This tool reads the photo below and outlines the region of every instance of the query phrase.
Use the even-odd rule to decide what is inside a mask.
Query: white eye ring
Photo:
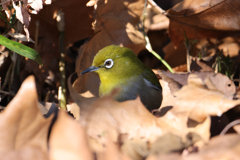
[[[110,67],[111,69],[114,64],[114,61],[111,59],[107,59],[106,61],[105,59],[104,66],[109,69]]]

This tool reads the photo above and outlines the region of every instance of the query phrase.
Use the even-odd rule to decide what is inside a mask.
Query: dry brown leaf
[[[123,154],[120,149],[120,144],[112,142],[113,141],[107,140],[106,139],[106,143],[104,151],[100,153],[97,153],[97,160],[130,160],[130,158]]]
[[[167,72],[159,70],[158,73],[159,77],[160,75],[163,80],[164,82],[165,80],[165,84],[164,86],[165,88],[163,88],[163,97],[165,93],[164,94],[164,89],[167,88],[168,89],[167,92],[173,93],[177,91],[182,88],[182,86],[185,84],[180,82],[182,81],[178,81],[177,77],[179,77],[177,76],[181,74],[174,74],[176,76],[172,77],[168,75],[170,74]],[[182,78],[186,76],[181,76],[183,77],[179,79],[182,80],[184,80],[184,78]],[[170,73],[171,76],[172,74],[173,73]],[[183,74],[181,75],[185,75],[187,74]],[[168,85],[168,87],[166,86],[165,85]],[[163,101],[165,101],[164,98]]]
[[[194,127],[188,127],[187,124],[188,117],[180,114],[176,115],[169,111],[161,117],[157,118],[152,115],[142,104],[139,98],[135,100],[131,100],[123,102],[119,102],[115,101],[110,97],[104,97],[106,98],[99,99],[91,106],[87,106],[86,109],[81,107],[81,112],[80,123],[86,126],[86,131],[91,140],[90,143],[92,149],[98,152],[102,151],[102,147],[105,143],[106,137],[114,142],[118,142],[120,135],[125,135],[128,137],[120,142],[122,143],[133,142],[132,140],[136,140],[138,143],[123,144],[128,148],[128,152],[123,152],[130,155],[128,156],[137,158],[136,157],[140,158],[146,156],[148,153],[148,146],[147,141],[151,144],[160,136],[164,133],[172,133],[177,135],[183,138],[190,132],[203,134],[199,136],[204,140],[208,141],[209,135],[210,122],[211,121],[207,120]],[[137,144],[146,144],[142,146],[138,146]],[[131,152],[129,149],[130,146]]]
[[[36,14],[43,8],[43,3],[46,4],[50,4],[49,0],[48,3],[44,3],[43,1],[45,0],[28,0],[28,5],[32,7],[31,8],[34,10],[31,10],[31,13]]]
[[[238,125],[234,125],[233,128],[239,135],[240,133],[240,124],[236,124]]]
[[[31,19],[29,12],[35,14],[37,14],[43,7],[43,1],[44,0],[23,0],[23,3],[18,3],[18,6],[13,0],[12,4],[14,8],[16,11],[16,18],[24,25],[23,27],[26,34],[27,39],[29,40],[30,37],[28,27],[30,23]],[[8,5],[10,5],[10,2],[8,2],[3,4],[3,8],[7,14],[8,18],[10,18],[10,16],[7,12],[8,8]],[[46,3],[44,3],[45,4],[51,4],[51,0],[50,0]],[[31,10],[28,8],[31,7]]]
[[[41,114],[37,106],[37,94],[34,77],[30,75],[23,83],[20,89],[12,101],[8,105],[6,109],[0,114],[0,126],[1,130],[0,135],[1,140],[0,143],[0,149],[1,159],[15,159],[24,160],[28,159],[30,160],[35,159],[40,160],[44,160],[48,159],[47,139],[49,127],[51,123],[52,118],[45,119]]]
[[[207,117],[203,122],[199,123],[191,123],[191,121],[187,116],[186,114],[182,113],[176,113],[174,109],[175,108],[167,109],[168,110],[166,114],[158,119],[158,122],[162,129],[163,129],[167,132],[178,136],[182,138],[184,142],[185,140],[186,142],[186,135],[190,134],[188,133],[193,133],[199,136],[201,138],[194,141],[196,142],[198,141],[200,146],[203,143],[208,142],[208,141],[210,137],[210,128],[211,122],[210,117]],[[160,111],[160,112],[166,108],[171,108],[169,106],[167,107],[163,107]]]
[[[146,160],[182,160],[182,156],[181,155],[176,153],[172,153],[172,154],[157,155],[152,155],[148,156]]]
[[[72,78],[72,76],[75,74],[71,74],[68,79],[67,83],[69,92],[71,97],[74,102],[74,103],[67,105],[68,111],[70,111],[78,121],[80,117],[80,107],[85,109],[90,108],[87,106],[91,106],[98,98],[96,97],[79,95],[72,86],[71,82]],[[89,96],[89,91],[88,94]]]
[[[218,46],[219,50],[222,50],[224,55],[227,56],[234,57],[238,56],[240,48],[239,44],[239,40],[238,37],[234,38],[235,37],[228,37],[224,39],[223,39],[221,44]]]
[[[164,154],[173,152],[177,152],[181,153],[184,149],[188,147],[194,143],[193,139],[186,137],[187,139],[186,141],[182,141],[184,140],[180,137],[176,135],[171,133],[166,133],[168,134],[163,135],[156,140],[152,145],[151,148],[151,154]]]
[[[239,153],[240,149],[239,141],[240,143],[239,135],[235,134],[230,134],[232,135],[229,135],[213,137],[209,143],[201,148],[199,148],[199,151],[194,153],[183,155],[176,154],[154,155],[153,154],[148,157],[147,160],[157,160],[161,159],[172,160],[218,160],[222,159],[227,160],[238,160],[240,157]]]
[[[139,98],[135,100],[131,100],[123,102],[118,102],[114,100],[110,97],[104,97],[106,98],[98,99],[92,106],[88,106],[85,108],[80,107],[81,112],[81,117],[80,122],[86,126],[86,131],[89,136],[100,144],[104,144],[105,137],[110,138],[111,142],[112,141],[117,143],[119,135],[127,135],[127,139],[132,139],[132,138],[136,139],[149,140],[151,143],[158,136],[162,134],[163,132],[157,121],[157,118],[155,117],[144,107]]]
[[[168,84],[170,88],[172,93],[173,93],[181,88],[182,86],[187,85],[188,81],[188,77],[193,74],[199,76],[197,77],[201,78],[203,84],[206,85],[209,90],[217,90],[225,94],[227,97],[232,98],[235,92],[236,92],[236,88],[233,82],[227,76],[220,73],[208,72],[203,71],[203,72],[183,73],[177,74],[179,73],[174,73],[162,71],[159,71],[158,74],[162,77],[164,81],[168,82]]]
[[[212,138],[209,143],[201,148],[200,148],[198,153],[188,155],[183,157],[184,160],[198,160],[209,159],[214,160],[225,159],[238,160],[240,157],[240,136],[236,134],[228,134],[230,135],[221,136],[217,136]]]
[[[131,159],[136,160],[141,160],[149,154],[150,150],[150,146],[147,141],[144,141],[140,139],[134,139],[130,140],[126,140],[121,147],[122,152],[130,157]]]
[[[185,47],[184,43],[180,43],[180,45],[176,48],[174,48],[174,46],[173,42],[168,43],[162,50],[164,51],[164,54],[165,52],[164,60],[168,62],[168,63],[172,68],[177,67],[181,65],[186,64],[186,45]],[[159,69],[165,70],[167,69],[166,66],[163,66]]]
[[[125,0],[111,1],[99,0],[97,3],[97,7],[95,13],[96,17],[93,28],[94,28],[95,34],[87,43],[80,48],[79,53],[80,55],[76,63],[76,70],[79,75],[83,69],[85,69],[92,65],[93,58],[98,51],[106,46],[113,44],[120,45],[132,49],[134,53],[138,54],[141,50],[145,48],[145,43],[143,35],[137,28],[139,21],[141,15],[143,10],[144,4],[144,0],[135,0],[123,1]],[[92,73],[81,75],[76,81],[74,87],[78,93],[89,91],[96,96],[98,96],[99,80],[96,74]]]
[[[188,85],[183,86],[179,91],[174,93],[177,99],[175,104],[174,105],[174,112],[183,113],[184,113],[190,118],[199,122],[202,122],[208,115],[215,116],[221,116],[223,113],[239,104],[240,104],[240,101],[228,99],[224,94],[218,91],[210,90],[207,89],[204,85],[201,79],[196,75],[190,75],[188,78]]]
[[[93,155],[90,149],[88,144],[86,135],[84,130],[73,118],[68,115],[64,111],[60,111],[58,115],[58,118],[52,129],[50,137],[49,146],[50,144],[50,160],[67,160],[65,159],[74,160],[94,160]]]
[[[191,72],[202,71],[208,71],[212,72],[214,71],[212,67],[210,67],[211,65],[210,66],[208,61],[204,61],[204,59],[197,58],[195,57],[191,57],[191,63],[190,68]]]
[[[169,33],[171,39],[175,45],[177,45],[184,40],[184,34],[186,34],[187,38],[191,39],[208,38],[214,37],[218,38],[223,37],[229,35],[238,35],[239,29],[240,28],[239,23],[239,15],[235,13],[240,9],[239,0],[217,0],[213,1],[203,0],[196,1],[192,0],[184,0],[176,5],[168,11],[168,15],[166,15],[170,18]]]
[[[162,87],[163,100],[161,105],[160,109],[162,109],[162,107],[171,106],[173,106],[174,102],[175,104],[175,99],[171,92],[170,88],[169,87],[169,83],[163,80],[160,80],[160,83]],[[177,85],[177,88],[179,91],[178,84],[175,84]]]
[[[198,145],[202,145],[204,143],[208,142],[210,138],[211,134],[210,131],[211,123],[211,119],[209,115],[202,123],[198,123],[192,126],[190,125],[192,124],[188,123],[188,132],[197,134],[201,139],[198,139],[194,141],[199,143],[198,144]],[[193,137],[194,139],[194,136]],[[196,139],[196,136],[195,137]]]
[[[213,90],[212,88],[215,88],[215,90],[219,90],[220,91],[226,95],[230,99],[232,99],[234,94],[235,94],[236,90],[235,84],[234,84],[232,80],[231,80],[225,75],[223,75],[219,73],[216,74],[212,76],[209,76],[205,81],[206,87],[207,85],[208,89]]]

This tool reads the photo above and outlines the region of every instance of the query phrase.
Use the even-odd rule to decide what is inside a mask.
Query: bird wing
[[[157,90],[162,90],[162,88],[157,77],[156,76],[152,71],[150,73],[149,70],[145,71],[142,73],[142,74],[144,81],[147,85]]]

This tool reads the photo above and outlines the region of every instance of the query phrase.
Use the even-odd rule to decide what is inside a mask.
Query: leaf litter
[[[237,133],[220,136],[211,137],[211,126],[213,123],[211,117],[219,116],[225,114],[226,112],[239,106],[239,100],[233,100],[233,96],[236,92],[235,86],[229,78],[220,74],[216,74],[212,72],[195,72],[188,74],[173,74],[166,72],[156,71],[163,89],[163,101],[162,105],[153,115],[144,107],[139,98],[121,103],[113,100],[111,96],[100,99],[93,92],[89,92],[81,96],[73,89],[80,90],[76,80],[72,88],[72,83],[68,83],[73,102],[67,106],[75,118],[69,116],[63,111],[55,112],[56,106],[49,104],[46,111],[44,104],[39,106],[34,78],[30,77],[25,80],[18,93],[4,111],[0,113],[0,117],[1,121],[0,126],[3,132],[1,132],[0,151],[2,159],[98,159],[192,159],[239,159],[239,136]],[[107,34],[109,39],[99,44],[96,48],[101,48],[109,43],[113,41],[118,44],[121,40],[112,38],[116,38],[120,32],[111,28],[111,24],[106,23],[103,27],[101,21],[112,17],[104,17],[104,11],[110,9],[115,5],[109,1],[101,2],[97,7],[98,18],[95,24],[96,35],[81,48],[81,54],[77,64],[84,66],[79,66],[77,71],[90,63],[95,51],[93,45]],[[143,8],[142,3],[124,3],[114,14],[122,14],[119,18],[127,14],[123,8],[129,7],[132,12],[131,7],[137,10],[136,15],[140,16],[140,12],[137,12]],[[140,33],[134,28],[137,18],[133,16],[132,22],[128,24],[128,31],[120,30],[127,35],[123,39],[128,38],[132,39]],[[137,42],[125,41],[123,45],[137,50],[139,46],[144,45],[141,37]],[[51,128],[53,115],[45,119],[43,115],[52,113],[58,114],[57,119]],[[96,82],[90,80],[88,86]],[[37,108],[42,108],[42,114]],[[201,13],[207,9],[200,9]],[[105,32],[109,30],[114,32],[110,33]],[[96,3],[92,0],[91,5]],[[181,41],[177,38],[176,43]],[[84,59],[87,63],[82,63]],[[37,10],[42,8],[34,8]],[[97,30],[101,30],[100,34]]]

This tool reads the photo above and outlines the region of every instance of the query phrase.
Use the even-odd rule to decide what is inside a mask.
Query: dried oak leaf
[[[86,94],[82,95],[83,94],[79,95],[72,86],[71,82],[73,77],[74,73],[70,75],[67,82],[69,92],[71,97],[74,102],[74,103],[69,104],[67,105],[68,111],[70,111],[73,115],[76,120],[79,120],[80,118],[80,107],[83,108],[88,109],[89,107],[87,106],[91,106],[98,98],[97,97],[93,97],[91,93],[90,92],[86,92]]]
[[[206,85],[209,90],[217,90],[225,94],[227,97],[232,98],[235,92],[236,92],[236,88],[233,82],[227,76],[220,73],[208,72],[203,72],[183,73],[174,73],[162,71],[159,71],[158,74],[162,77],[164,81],[168,82],[168,84],[170,88],[172,93],[176,92],[178,90],[183,86],[188,84],[188,80],[189,76],[193,74],[198,76],[202,81],[203,85]]]
[[[111,141],[108,139],[107,138],[105,148],[103,152],[97,153],[97,160],[131,160],[128,156],[124,155],[120,149],[120,145],[119,143],[115,143]]]
[[[80,160],[78,159],[87,160],[93,160],[93,154],[90,149],[87,140],[86,134],[84,130],[73,118],[68,115],[63,111],[59,111],[58,117],[56,122],[53,127],[50,136],[49,144],[50,146],[50,160],[67,160],[65,159],[74,160]]]
[[[41,114],[37,106],[37,100],[38,102],[37,94],[34,77],[30,75],[22,84],[20,89],[12,101],[8,105],[4,111],[0,115],[0,130],[1,128],[0,137],[0,151],[1,159],[9,159],[30,160],[34,159],[39,160],[44,160],[48,159],[47,137],[50,124],[51,124],[52,118],[45,119]]]
[[[153,154],[149,156],[148,156],[146,160],[157,160],[161,159],[166,160],[182,160],[182,156],[180,154],[176,153],[171,153],[173,154],[169,154],[157,155],[153,155]]]
[[[167,15],[170,20],[169,30],[169,34],[171,39],[176,46],[185,39],[185,34],[188,39],[211,38],[219,38],[224,37],[229,35],[234,36],[239,35],[240,23],[240,17],[238,13],[239,12],[240,4],[238,0],[214,0],[216,1],[202,0],[197,1],[195,0],[185,0],[174,6],[174,7],[167,11]]]
[[[149,154],[150,150],[150,144],[146,141],[144,141],[140,139],[129,139],[131,140],[126,140],[123,144],[122,146],[121,144],[121,150],[124,154],[128,155],[131,159],[137,160],[141,160]]]
[[[167,112],[164,116],[156,118],[144,107],[139,98],[135,100],[131,100],[123,102],[119,102],[115,101],[110,97],[106,97],[97,100],[93,105],[84,107],[80,107],[80,123],[85,126],[87,134],[90,138],[90,142],[91,148],[96,151],[102,151],[102,145],[106,143],[105,141],[106,137],[114,142],[118,142],[119,137],[126,135],[126,139],[121,139],[121,143],[123,143],[126,148],[131,148],[131,152],[127,149],[129,155],[135,157],[134,155],[139,155],[140,157],[144,157],[143,152],[147,145],[147,141],[151,144],[160,136],[164,133],[170,133],[175,134],[181,137],[185,136],[190,132],[201,134],[200,137],[206,141],[208,140],[210,135],[209,131],[210,125],[210,120],[206,119],[204,122],[192,127],[187,127],[187,119],[188,119],[185,115],[175,114],[171,112]],[[143,147],[136,147],[135,143],[126,143],[132,140],[137,140],[137,143],[143,144]],[[148,152],[148,150],[145,150],[145,156]]]
[[[186,155],[188,156],[181,157],[185,160],[192,160],[192,159],[196,160],[205,159],[231,159],[235,160],[240,159],[240,136],[237,134],[227,134],[229,135],[219,136],[213,137],[207,145],[205,145],[201,148],[199,150],[197,153]]]
[[[183,113],[184,113],[190,118],[198,122],[202,122],[208,115],[215,116],[220,116],[225,112],[230,109],[240,104],[240,101],[234,100],[229,99],[228,97],[221,92],[217,90],[210,90],[205,86],[203,82],[197,75],[191,74],[188,78],[188,85],[183,86],[180,90],[174,93],[176,97],[176,101],[173,108],[174,112]]]
[[[164,132],[165,128],[158,123],[156,117],[154,116],[144,107],[139,98],[135,100],[131,100],[123,102],[118,102],[112,99],[112,97],[103,97],[105,98],[98,99],[93,105],[84,107],[80,106],[80,123],[86,127],[86,131],[89,137],[98,143],[103,144],[106,136],[113,142],[117,142],[120,135],[126,135],[127,139],[133,139],[131,138],[138,139],[147,140],[151,142]],[[97,148],[99,147],[93,146],[91,148]]]
[[[113,44],[120,45],[132,49],[134,53],[138,54],[141,50],[145,48],[145,43],[143,35],[138,29],[139,20],[143,10],[144,4],[144,0],[133,0],[123,1],[125,0],[112,1],[98,0],[97,3],[97,7],[95,13],[96,18],[93,26],[95,34],[93,37],[80,48],[79,53],[80,55],[76,63],[76,72],[79,74],[85,69],[91,66],[93,59],[95,55],[98,51],[106,46]],[[96,74],[90,73],[89,74],[81,75],[76,81],[74,86],[75,90],[79,93],[85,92],[89,90],[96,96],[98,96],[99,80]]]
[[[31,17],[29,13],[30,12],[34,14],[37,14],[43,7],[43,3],[46,4],[51,4],[51,0],[50,0],[46,3],[43,2],[43,0],[23,0],[23,5],[22,3],[18,3],[18,5],[13,1],[12,3],[14,8],[16,11],[16,18],[24,25],[23,27],[26,34],[26,36],[29,40],[30,37],[28,27],[30,23],[31,19]],[[7,9],[6,5],[8,5],[9,4],[5,4],[4,9]],[[31,7],[31,10],[29,10],[29,7]],[[10,18],[9,15],[8,17]]]

